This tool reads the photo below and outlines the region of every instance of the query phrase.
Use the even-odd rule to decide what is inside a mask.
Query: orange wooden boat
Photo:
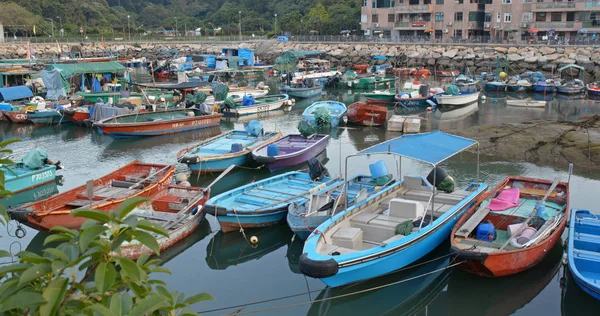
[[[210,189],[204,190],[198,187],[173,186],[168,187],[151,197],[151,201],[138,206],[131,214],[150,221],[164,228],[169,234],[168,236],[156,235],[160,251],[167,249],[194,232],[205,217],[205,213],[203,207],[210,196]],[[129,258],[135,260],[144,253],[152,255],[153,251],[139,242],[133,242],[125,243],[120,247],[121,255]]]
[[[460,71],[456,70],[450,71],[443,70],[440,70],[436,71],[436,77],[455,77],[459,75],[460,75]]]
[[[531,268],[540,262],[560,239],[569,217],[569,192],[567,183],[560,182],[548,195],[543,208],[536,210],[536,206],[543,198],[552,186],[552,181],[520,177],[508,177],[493,190],[485,194],[466,214],[461,217],[453,229],[451,236],[452,249],[457,255],[457,261],[464,261],[459,267],[471,273],[487,277],[499,277],[515,274]]]
[[[411,76],[418,78],[427,78],[431,75],[431,71],[429,69],[422,67],[424,68],[413,69],[410,73]]]
[[[410,73],[416,72],[416,68],[406,67],[402,67],[398,68],[393,68],[393,71],[396,76],[408,76],[412,74]]]
[[[90,119],[90,115],[89,111],[85,112],[81,111],[77,111],[77,108],[70,108],[62,111],[63,115],[70,121],[80,126],[86,125],[86,121]]]
[[[27,113],[20,112],[14,111],[2,111],[2,113],[8,121],[12,122],[13,123],[31,123],[31,122],[28,117]]]
[[[126,199],[135,196],[151,197],[169,186],[174,172],[174,166],[168,165],[143,163],[138,161],[134,161],[111,173],[93,181],[93,196],[91,200],[87,195],[86,184],[43,200],[25,205],[19,208],[8,211],[10,216],[21,223],[39,230],[46,231],[55,226],[61,226],[71,229],[79,229],[86,219],[72,216],[70,211],[80,208],[89,208],[108,212],[112,209],[116,208]]]
[[[368,73],[367,72],[368,68],[372,66],[369,65],[367,64],[358,64],[353,66],[353,70],[358,74]]]
[[[369,126],[380,126],[385,124],[387,117],[388,109],[385,107],[363,102],[356,102],[348,106],[347,112],[348,122],[353,124]]]

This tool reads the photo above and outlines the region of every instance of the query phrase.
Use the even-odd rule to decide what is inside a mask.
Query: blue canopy
[[[478,143],[473,140],[453,135],[438,131],[434,132],[401,136],[376,145],[357,153],[361,154],[391,153],[436,165],[460,152],[469,148]]]
[[[0,99],[6,101],[15,100],[33,97],[33,94],[29,87],[25,86],[16,86],[12,87],[0,88]]]

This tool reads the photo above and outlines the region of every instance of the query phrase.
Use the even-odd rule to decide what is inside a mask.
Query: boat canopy
[[[146,84],[131,84],[133,85],[140,86],[146,88],[155,89],[178,90],[187,90],[205,86],[212,84],[209,82],[192,81],[194,82],[171,83],[173,84],[165,83],[158,83],[154,84],[150,83]]]
[[[382,154],[388,154],[390,153],[428,163],[435,166],[455,155],[473,146],[478,145],[477,141],[445,133],[440,131],[409,135],[405,135],[383,142],[359,152],[357,155]]]
[[[578,65],[572,64],[568,64],[558,69],[559,72],[561,72],[566,69],[571,68],[575,68],[583,71],[584,69],[584,67]]]
[[[28,98],[33,97],[33,94],[30,88],[26,86],[16,86],[12,87],[0,88],[0,98],[4,101],[8,101]]]
[[[121,73],[125,72],[126,68],[118,62],[114,61],[107,62],[96,62],[84,63],[62,64],[52,64],[48,66],[45,70],[50,71],[56,69],[60,71],[63,77],[68,78],[76,74],[91,74],[114,73]]]

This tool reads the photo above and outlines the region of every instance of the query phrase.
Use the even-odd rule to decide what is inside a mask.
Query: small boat
[[[348,87],[356,89],[374,89],[378,87],[386,86],[395,81],[395,78],[383,78],[379,76],[369,76],[367,77],[360,77],[352,81],[348,82]]]
[[[89,92],[79,91],[81,92],[76,92],[76,95],[82,98],[89,103],[95,103],[99,99],[101,99],[103,103],[109,103],[110,99],[112,102],[110,103],[117,103],[120,99],[125,98],[120,91],[111,91]],[[164,90],[144,90],[144,93],[132,92],[129,93],[129,97],[135,97],[140,98],[145,101],[148,99],[152,101],[161,98],[168,101],[172,101],[174,98],[174,93]]]
[[[431,71],[428,69],[423,67],[421,68],[411,70],[410,74],[412,77],[419,78],[427,78],[431,75]]]
[[[538,179],[519,177],[508,177],[490,191],[462,216],[452,231],[451,238],[452,247],[457,256],[457,261],[465,261],[459,267],[476,275],[488,277],[499,277],[515,274],[531,268],[540,262],[559,240],[565,227],[568,218],[569,204],[568,184]]]
[[[94,189],[91,197],[87,195],[87,183],[44,200],[25,205],[8,211],[10,216],[21,223],[38,230],[46,231],[55,226],[62,226],[69,229],[79,229],[86,219],[72,216],[71,211],[80,208],[88,208],[108,212],[117,207],[128,198],[135,196],[149,197],[161,191],[165,186],[170,184],[174,170],[174,166],[170,165],[151,164],[134,161],[90,183]]]
[[[222,115],[218,113],[204,114],[201,110],[194,108],[187,108],[185,109],[179,109],[121,115],[101,120],[94,123],[101,134],[106,134],[114,138],[122,138],[164,135],[178,133],[191,130],[195,130],[218,125]]]
[[[182,163],[186,163],[192,172],[202,174],[223,171],[232,165],[243,166],[252,158],[251,154],[253,150],[276,141],[282,137],[282,132],[270,132],[262,133],[262,124],[259,132],[252,132],[250,129],[246,130],[232,130],[210,138],[188,147],[178,152],[177,157],[178,161]],[[254,125],[255,123],[261,124],[257,121],[251,121],[248,126]]]
[[[573,209],[571,212],[567,249],[568,253],[568,265],[576,284],[587,293],[597,300],[600,300],[600,285],[599,281],[600,261],[600,216],[592,213],[586,210]]]
[[[329,125],[333,128],[337,127],[342,117],[346,114],[347,108],[343,103],[335,101],[319,101],[314,103],[305,109],[303,113],[303,120],[307,122],[310,125],[316,127],[320,126]]]
[[[532,83],[533,91],[538,92],[554,92],[555,88],[556,88],[554,79],[545,79],[543,80],[536,81]]]
[[[509,91],[516,91],[529,90],[533,87],[532,86],[529,80],[523,79],[521,79],[521,77],[517,75],[518,76],[511,76],[507,79],[506,84],[506,90]]]
[[[320,134],[314,134],[308,137],[304,137],[300,134],[291,134],[281,138],[270,144],[265,144],[260,147],[253,150],[252,153],[253,159],[260,164],[265,164],[270,171],[274,171],[285,168],[298,166],[308,161],[310,158],[315,157],[326,149],[330,135]]]
[[[225,192],[210,199],[205,206],[206,212],[217,217],[223,233],[238,231],[242,228],[250,228],[271,226],[284,223],[290,204],[295,203],[300,204],[305,203],[311,193],[318,191],[335,181],[327,177],[313,180],[308,173],[298,172],[289,172],[242,186],[236,189]]]
[[[395,96],[395,100],[400,106],[405,107],[427,107],[436,104],[431,100],[433,96],[444,92],[442,88],[437,88],[429,89],[429,85],[422,85],[416,81],[417,84],[415,89],[410,90],[405,88],[411,84],[406,82],[404,91]],[[415,87],[414,82],[412,87]]]
[[[15,121],[11,120],[7,113],[14,112],[25,112],[25,107],[21,105],[15,104],[16,102],[20,103],[24,103],[27,105],[37,105],[36,103],[29,101],[33,97],[33,93],[29,87],[25,86],[15,86],[9,87],[0,88],[0,120],[9,120],[15,123],[19,123],[28,122],[25,114],[18,113],[14,113]],[[22,117],[23,114],[26,117],[22,120],[16,117]],[[36,97],[32,100],[34,100],[41,97]]]
[[[438,94],[433,96],[433,100],[439,105],[444,106],[462,106],[467,105],[478,102],[479,97],[479,93],[465,93],[451,94],[447,92],[446,93]],[[449,91],[450,89],[446,90]]]
[[[382,188],[393,183],[393,178],[389,177],[384,185],[378,185],[372,176],[358,175],[353,177],[348,181],[340,180],[325,188],[311,195],[309,200],[303,205],[296,204],[290,207],[287,217],[287,223],[295,234],[301,239],[305,239],[320,225],[336,213],[363,201],[369,196],[380,190]]]
[[[47,160],[47,153],[45,149],[41,148],[36,148],[25,155],[21,161],[13,165],[0,165],[0,169],[4,174],[4,189],[13,193],[18,193],[22,191],[31,189],[45,184],[50,182],[54,182],[56,178],[56,171],[63,168],[61,162],[52,163]]]
[[[65,109],[62,110],[62,113],[66,119],[77,125],[82,126],[86,125],[86,120],[87,122],[90,118],[90,110],[88,106],[83,106],[79,107],[73,107]]]
[[[406,67],[399,67],[397,68],[391,68],[394,75],[399,76],[408,76],[417,71],[417,69],[416,68]]]
[[[383,106],[374,105],[369,103],[361,102],[355,102],[349,106],[347,111],[348,123],[359,125],[370,126],[380,126],[384,125],[387,120],[388,108]]]
[[[279,91],[285,93],[291,97],[302,98],[310,98],[316,96],[320,96],[323,92],[323,86],[318,84],[313,83],[313,84],[301,82],[292,82],[291,84],[284,87]]]
[[[558,79],[560,80],[555,81],[555,84],[557,92],[561,94],[578,94],[583,93],[585,89],[585,85],[582,80],[577,79],[571,80],[564,80]]]
[[[534,100],[530,98],[526,98],[528,99],[507,99],[506,102],[507,105],[516,107],[533,108],[545,108],[547,102],[546,101],[542,101]]]
[[[368,99],[372,99],[375,100],[388,102],[390,103],[394,101],[394,97],[396,96],[396,90],[394,89],[389,89],[387,90],[378,90],[366,93],[362,93],[362,96]]]
[[[286,94],[280,94],[278,95],[268,95],[261,97],[253,98],[254,102],[248,102],[244,105],[244,101],[240,102],[235,102],[235,105],[230,105],[225,102],[221,103],[219,111],[225,116],[239,116],[248,115],[273,111],[280,109],[282,106],[291,104],[289,100],[289,96]]]
[[[490,91],[505,91],[507,86],[506,83],[498,78],[495,78],[490,81],[484,81],[484,89]]]
[[[168,232],[168,236],[159,235],[154,233],[150,233],[155,237],[161,252],[169,248],[175,244],[193,233],[199,226],[202,221],[205,217],[205,213],[202,208],[210,196],[210,190],[204,190],[198,187],[188,187],[172,185],[162,190],[155,195],[151,197],[151,201],[142,204],[138,206],[131,212],[129,216],[134,215],[141,219],[145,219],[161,227]],[[143,254],[153,255],[153,251],[135,239],[134,241],[123,243],[120,247],[120,255],[130,259],[135,260]]]
[[[460,75],[460,71],[456,70],[449,71],[445,70],[440,70],[436,71],[436,77],[455,77],[459,75]]]
[[[462,74],[455,78],[454,79],[452,83],[458,87],[460,92],[463,93],[474,93],[478,92],[477,84],[480,82],[468,76]]]
[[[253,90],[249,90],[229,92],[227,95],[227,98],[231,98],[236,102],[242,102],[244,97],[249,95],[253,97],[254,98],[261,97],[267,95],[269,91],[265,89],[261,90],[262,89],[257,89]],[[209,95],[204,102],[205,104],[209,105],[213,105],[216,103],[213,95]]]
[[[20,111],[2,111],[2,113],[6,119],[6,120],[11,122],[14,123],[30,123],[31,121],[29,120],[28,113]]]
[[[42,111],[36,111],[32,113],[28,113],[28,118],[32,123],[40,125],[53,125],[62,123],[66,123],[70,122],[69,120],[64,118],[64,116],[57,110],[51,109],[47,109]]]
[[[440,132],[431,132],[404,136],[383,142],[360,152],[353,156],[392,155],[396,158],[396,163],[401,163],[398,159],[404,157],[429,163],[434,169],[428,177],[432,182],[422,177],[404,176],[402,180],[389,185],[349,208],[336,214],[316,228],[306,241],[303,254],[300,258],[300,271],[307,276],[318,278],[328,286],[335,287],[382,276],[402,268],[418,260],[433,250],[448,238],[454,224],[458,219],[487,189],[487,185],[480,183],[471,183],[463,190],[453,190],[453,185],[447,187],[441,183],[453,183],[445,172],[439,169],[438,164],[463,151],[476,145],[476,141]],[[430,182],[437,183],[437,191]],[[444,144],[442,151],[438,144]]]
[[[593,82],[588,84],[587,83],[586,88],[587,94],[590,96],[600,96],[600,82]]]

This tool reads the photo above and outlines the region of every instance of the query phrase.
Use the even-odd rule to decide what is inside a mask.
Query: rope
[[[241,233],[248,244],[251,244],[248,240],[243,227],[240,221],[236,210],[234,209],[236,208],[232,208],[233,211],[236,217],[237,222],[240,227],[240,233]]]

